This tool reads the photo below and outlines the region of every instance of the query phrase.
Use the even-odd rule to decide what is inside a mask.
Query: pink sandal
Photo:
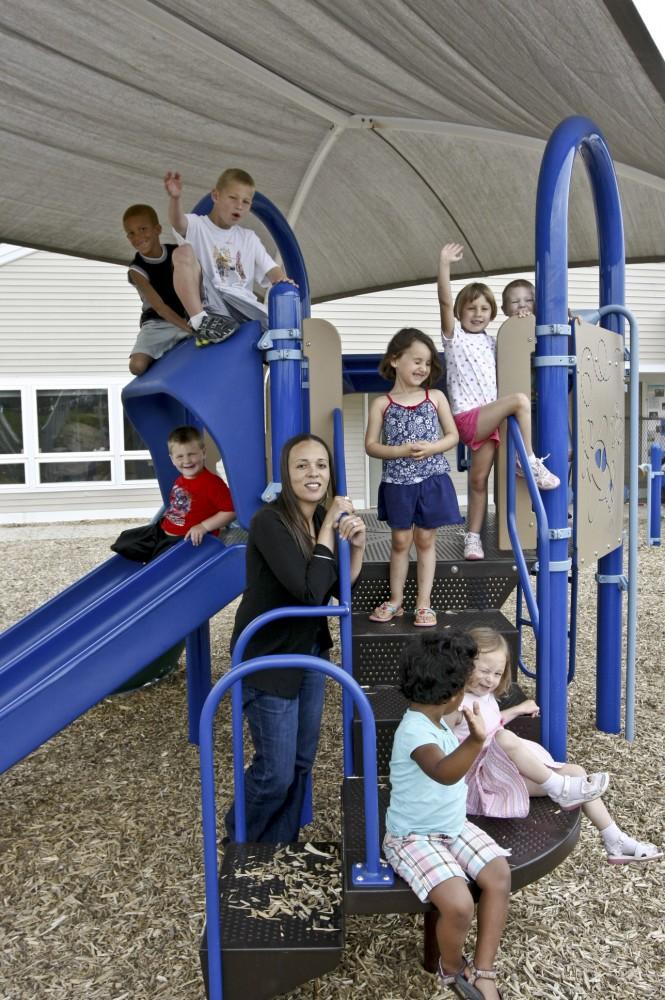
[[[369,616],[370,620],[382,623],[389,623],[395,618],[403,616],[404,612],[402,606],[398,607],[388,602],[382,602]]]
[[[435,627],[437,624],[437,615],[431,608],[425,607],[420,607],[415,611],[413,625],[419,627]]]

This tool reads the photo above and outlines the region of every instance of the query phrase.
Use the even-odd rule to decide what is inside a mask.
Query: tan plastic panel
[[[624,444],[625,440],[623,339],[619,334],[576,320],[575,330],[577,363],[576,384],[578,407],[578,430],[577,439],[578,473],[577,505],[578,519],[578,557],[580,565],[592,562],[614,550],[622,542],[624,491]]]
[[[342,408],[343,395],[342,382],[342,353],[340,337],[335,327],[327,320],[310,318],[303,321],[303,352],[309,360],[310,404],[310,424],[311,432],[321,437],[333,449],[333,409]]]
[[[535,349],[535,316],[521,318],[512,318],[503,323],[497,335],[497,384],[499,397],[515,392],[523,392],[531,399],[531,356]],[[508,530],[506,512],[506,483],[507,421],[500,426],[501,441],[495,466],[495,486],[494,491],[498,529],[498,548],[505,550],[512,549]],[[536,541],[535,518],[526,484],[523,479],[517,478],[516,522],[522,547],[530,549],[535,547]]]

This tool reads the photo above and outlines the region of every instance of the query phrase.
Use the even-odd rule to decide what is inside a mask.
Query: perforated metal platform
[[[225,849],[220,878],[220,893],[223,963],[223,988],[225,1000],[266,1000],[286,992],[333,969],[339,962],[344,944],[344,920],[340,847],[333,843],[271,845],[230,843]],[[199,952],[206,989],[208,994],[208,955],[205,931]],[[310,852],[309,847],[327,856]]]
[[[431,601],[435,610],[501,608],[518,582],[517,570],[511,552],[500,551],[496,546],[496,527],[494,513],[489,513],[483,533],[483,541],[486,557],[483,561],[465,561],[463,557],[463,527],[458,525],[446,526],[437,530],[436,547],[437,566]],[[354,590],[353,599],[353,611],[370,611],[389,597],[388,569],[391,535],[387,523],[378,521],[375,511],[366,511],[361,513],[367,527],[367,539],[362,576]],[[406,608],[414,608],[417,594],[415,555],[413,551],[403,600]],[[527,563],[532,564],[535,557],[533,553],[527,553]]]
[[[531,799],[529,816],[520,820],[498,820],[485,817],[469,817],[487,831],[501,846],[512,849],[512,856],[508,859],[512,877],[511,891],[515,891],[551,871],[568,856],[578,842],[580,826],[580,811],[564,812],[548,797]],[[344,881],[344,906],[348,913],[420,912],[431,910],[430,904],[423,904],[400,878],[396,877],[394,887],[377,889],[354,887],[351,880],[352,865],[363,859],[364,811],[362,778],[345,779],[342,791]],[[379,806],[381,839],[385,832],[385,814],[389,800],[389,785],[382,783],[379,789]]]
[[[353,673],[359,684],[372,687],[383,684],[393,684],[397,682],[399,657],[404,646],[427,630],[413,625],[413,616],[407,613],[389,623],[377,623],[370,620],[366,612],[352,614],[353,646]],[[470,610],[439,612],[438,617],[438,627],[450,626],[464,629],[484,625],[494,628],[505,636],[510,648],[512,661],[517,661],[517,629],[501,612],[492,609],[479,612]]]

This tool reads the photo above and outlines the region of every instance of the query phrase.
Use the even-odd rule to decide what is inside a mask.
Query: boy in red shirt
[[[196,427],[185,425],[175,428],[168,436],[169,455],[179,474],[171,488],[166,510],[160,521],[124,531],[111,546],[112,550],[134,561],[147,562],[181,539],[189,540],[197,547],[207,533],[218,534],[219,530],[232,522],[235,517],[231,495],[227,485],[221,478],[205,468],[205,452],[203,435]]]

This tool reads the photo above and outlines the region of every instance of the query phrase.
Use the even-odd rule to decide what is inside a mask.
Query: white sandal
[[[658,849],[657,846],[649,842],[645,842],[635,841],[635,849],[633,853],[628,853],[623,850],[622,840],[620,838],[615,844],[611,845],[607,852],[607,859],[608,863],[617,865],[622,864],[646,862],[659,859],[663,857],[663,852]]]

